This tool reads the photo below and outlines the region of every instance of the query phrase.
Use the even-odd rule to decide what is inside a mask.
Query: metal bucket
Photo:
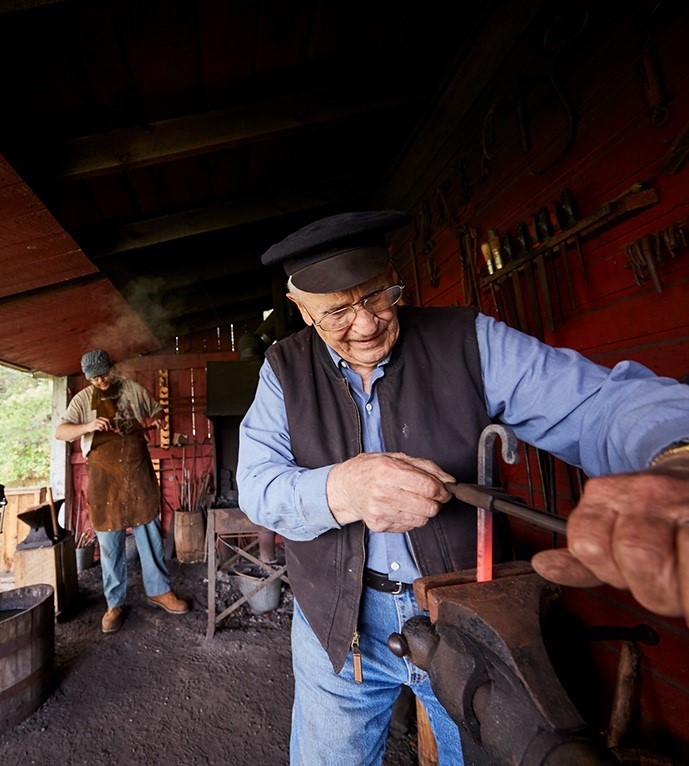
[[[23,587],[0,593],[0,733],[10,729],[32,713],[42,704],[52,691],[52,670],[54,654],[55,617],[53,596],[55,591],[51,585],[40,584]]]
[[[87,545],[75,549],[77,574],[93,566],[94,560],[94,545]]]
[[[267,576],[257,567],[241,565],[236,565],[231,570],[242,595],[248,597],[247,601],[254,614],[262,614],[276,609],[280,603],[281,585],[281,579],[277,578],[268,583],[254,594],[250,596]]]

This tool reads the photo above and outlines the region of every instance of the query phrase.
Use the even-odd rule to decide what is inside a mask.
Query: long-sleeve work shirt
[[[624,361],[610,369],[594,364],[573,350],[553,348],[480,313],[475,321],[488,416],[511,427],[520,439],[583,469],[590,476],[641,470],[667,445],[689,436],[689,387],[668,378],[658,377],[639,363]],[[326,481],[332,465],[310,470],[294,464],[282,389],[268,362],[262,366],[255,400],[241,424],[238,475],[241,506],[255,522],[293,540],[308,540],[339,526],[327,506]],[[373,373],[369,394],[364,391],[360,376],[330,348],[331,356],[348,381],[361,418],[364,452],[385,451],[375,382],[384,375],[387,358],[381,361]],[[370,532],[367,547],[367,566],[394,579],[411,583],[418,575],[403,534]]]

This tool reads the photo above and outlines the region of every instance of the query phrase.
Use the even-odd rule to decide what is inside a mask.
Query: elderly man
[[[151,461],[144,433],[144,425],[147,420],[157,423],[163,415],[163,409],[142,385],[114,374],[109,355],[100,348],[85,353],[81,361],[82,371],[91,385],[78,393],[71,401],[55,433],[56,438],[67,441],[81,440],[82,451],[87,460],[89,517],[98,537],[104,592],[108,608],[102,619],[102,629],[105,634],[117,631],[123,623],[127,584],[127,565],[125,549],[125,534],[128,527],[132,528],[140,560],[144,586],[150,604],[163,609],[170,614],[183,614],[189,611],[188,604],[171,593],[164,556],[159,520],[160,492]]]
[[[295,688],[291,750],[292,764],[381,764],[393,704],[403,683],[422,699],[437,739],[440,765],[461,762],[458,730],[434,697],[425,673],[389,652],[385,641],[418,611],[410,584],[419,576],[473,567],[476,560],[476,510],[455,502],[444,482],[476,482],[477,442],[483,428],[496,419],[512,427],[521,439],[584,469],[592,478],[568,525],[569,551],[544,551],[536,565],[542,574],[569,584],[609,583],[630,590],[647,608],[666,615],[689,614],[689,387],[658,377],[636,363],[624,362],[610,370],[589,362],[574,351],[552,348],[468,308],[398,308],[403,291],[385,248],[384,234],[408,223],[409,217],[396,211],[336,215],[307,226],[266,251],[264,264],[282,263],[288,275],[289,298],[296,303],[307,327],[269,348],[254,402],[241,425],[238,477],[241,506],[254,521],[283,535],[294,596],[293,649]],[[504,535],[494,555],[505,556]]]

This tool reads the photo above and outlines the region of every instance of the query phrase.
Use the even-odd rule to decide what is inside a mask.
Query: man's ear
[[[305,324],[309,326],[313,325],[313,320],[296,297],[292,293],[287,293],[286,297],[294,303],[295,303],[298,308],[302,318]]]

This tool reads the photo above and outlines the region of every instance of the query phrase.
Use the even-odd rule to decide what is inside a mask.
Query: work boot
[[[123,623],[124,617],[124,607],[115,607],[113,608],[108,608],[102,619],[102,633],[113,633],[120,629]]]
[[[190,610],[188,604],[174,595],[173,591],[168,591],[168,592],[158,596],[148,597],[148,602],[153,605],[161,608],[169,613],[178,615],[187,613]]]

